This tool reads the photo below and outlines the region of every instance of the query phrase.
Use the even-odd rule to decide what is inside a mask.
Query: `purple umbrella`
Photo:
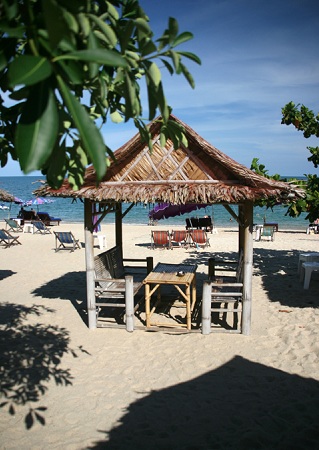
[[[159,220],[164,218],[168,218],[178,216],[192,212],[201,208],[206,208],[209,204],[189,204],[175,205],[167,203],[160,203],[153,208],[149,213],[149,217],[154,220]]]
[[[14,203],[19,204],[24,204],[25,202],[25,201],[17,197],[14,197]]]
[[[47,200],[41,197],[36,197],[36,198],[27,201],[24,203],[28,206],[35,205],[41,205],[47,203]]]

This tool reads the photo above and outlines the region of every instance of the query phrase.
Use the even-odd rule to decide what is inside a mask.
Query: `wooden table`
[[[196,300],[196,273],[197,265],[183,264],[174,264],[158,263],[151,273],[149,273],[143,282],[145,286],[145,299],[146,321],[146,327],[148,328],[155,325],[158,326],[176,326],[165,323],[151,323],[151,317],[155,310],[161,299],[160,290],[160,285],[173,285],[185,300],[186,304],[186,324],[178,324],[177,326],[186,327],[189,331],[191,328],[191,316]],[[151,310],[151,297],[156,290],[157,292],[157,301]],[[185,288],[185,293],[183,290],[183,285]]]

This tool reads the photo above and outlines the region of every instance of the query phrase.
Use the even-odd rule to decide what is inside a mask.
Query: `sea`
[[[84,223],[84,204],[80,200],[74,201],[70,198],[66,198],[48,197],[52,202],[36,206],[24,207],[25,210],[34,209],[40,212],[46,212],[53,217],[60,218],[63,223]],[[265,221],[268,222],[275,222],[279,224],[279,230],[306,231],[309,222],[306,218],[306,213],[302,213],[298,218],[292,218],[286,215],[287,207],[281,205],[277,205],[272,209],[268,209],[264,207],[254,207],[254,223],[261,224]],[[157,225],[162,226],[169,227],[181,225],[185,225],[185,219],[192,217],[202,217],[207,215],[211,217],[216,228],[230,228],[237,225],[228,211],[221,205],[212,205],[204,209],[200,209],[187,214],[158,221]],[[39,176],[16,176],[14,177],[0,177],[0,189],[3,189],[26,202],[35,198],[33,191],[41,186]],[[149,212],[156,204],[136,204],[127,214],[123,220],[123,224],[135,224],[148,226],[149,222]],[[17,217],[21,206],[18,204],[0,203],[0,222],[9,217]],[[109,214],[103,220],[103,224],[114,223],[115,219],[114,214]],[[123,203],[123,212],[131,204]],[[237,213],[238,207],[236,205],[232,206],[235,213]],[[1,209],[2,204],[10,209]]]

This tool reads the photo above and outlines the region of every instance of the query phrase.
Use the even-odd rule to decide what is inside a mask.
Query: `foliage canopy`
[[[292,102],[289,102],[282,110],[282,124],[290,125],[294,125],[297,130],[302,131],[305,138],[308,138],[312,136],[319,137],[319,114],[315,115],[314,112],[303,105],[296,105]],[[306,219],[308,219],[311,223],[319,217],[319,179],[317,175],[308,174],[306,183],[305,184],[305,197],[289,205],[287,213],[288,214],[293,217],[297,217],[303,212],[307,213]],[[314,167],[318,169],[319,161],[319,147],[312,147],[308,146],[307,149],[310,151],[311,155],[308,159],[308,161],[313,163]]]
[[[200,65],[199,57],[191,52],[175,50],[194,36],[189,32],[179,33],[178,22],[173,18],[169,18],[167,30],[155,41],[147,16],[136,0],[39,0],[3,0],[0,6],[0,88],[2,92],[0,99],[0,159],[2,168],[6,165],[9,153],[14,160],[18,160],[23,173],[41,169],[51,187],[58,188],[67,174],[75,189],[82,185],[86,165],[93,163],[99,181],[104,175],[113,152],[104,142],[101,133],[101,128],[109,119],[116,123],[132,119],[147,144],[152,148],[149,132],[143,118],[140,83],[143,78],[146,82],[148,105],[148,120],[153,120],[159,110],[162,122],[161,144],[165,143],[167,137],[171,137],[175,145],[184,140],[183,129],[168,119],[171,109],[166,100],[163,87],[161,69],[165,68],[171,74],[182,74],[194,89],[194,80],[184,63],[185,58]]]
[[[307,174],[305,180],[282,180],[292,182],[299,185],[305,192],[305,196],[290,203],[287,209],[286,215],[293,217],[298,217],[301,213],[306,212],[306,218],[311,222],[315,221],[319,216],[319,178],[315,175]],[[292,101],[282,108],[282,124],[290,125],[294,125],[297,130],[302,131],[305,138],[312,136],[319,137],[319,113],[316,117],[314,113],[303,105],[295,105]],[[251,169],[265,177],[277,180],[282,179],[279,174],[273,175],[269,175],[264,165],[259,163],[259,158],[254,158],[251,164]],[[311,161],[316,169],[319,164],[319,147],[307,147],[311,154],[307,161]],[[258,203],[257,205],[271,207],[275,205],[274,201],[267,199]]]

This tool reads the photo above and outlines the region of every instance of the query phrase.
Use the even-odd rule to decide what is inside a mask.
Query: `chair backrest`
[[[157,245],[168,245],[170,241],[169,240],[169,231],[152,230],[152,239],[154,244]]]
[[[265,226],[263,227],[262,236],[268,237],[272,237],[274,233],[273,227],[271,226]]]
[[[54,232],[54,233],[57,237],[60,242],[64,244],[72,244],[74,243],[74,239],[73,238],[72,233],[68,232]]]
[[[107,268],[105,264],[105,258],[103,258],[103,254],[95,256],[94,260],[95,270],[95,275],[97,279],[108,279],[110,280],[112,277],[110,272]],[[111,283],[111,281],[99,281],[98,284],[99,282],[100,287],[105,288],[109,287]]]
[[[0,231],[0,239],[5,240],[6,240],[10,239],[10,235],[6,230],[2,229]]]
[[[9,226],[13,228],[20,228],[19,224],[13,219],[4,219]]]
[[[125,271],[122,258],[121,251],[119,246],[116,246],[112,248],[103,253],[104,262],[105,266],[109,271],[112,277],[112,278],[116,278],[119,279],[124,277],[125,275]]]
[[[207,235],[206,231],[198,229],[199,230],[192,230],[191,233],[191,238],[195,244],[205,244],[207,241]]]
[[[191,224],[193,228],[199,228],[199,219],[194,217],[191,217],[190,220]]]
[[[175,242],[182,242],[186,240],[188,235],[188,231],[184,230],[173,230],[171,234],[171,240]]]
[[[202,227],[207,228],[212,227],[212,219],[209,217],[198,218],[199,223],[199,227]]]
[[[46,228],[43,222],[39,221],[32,221],[32,224],[39,230],[45,230]]]

